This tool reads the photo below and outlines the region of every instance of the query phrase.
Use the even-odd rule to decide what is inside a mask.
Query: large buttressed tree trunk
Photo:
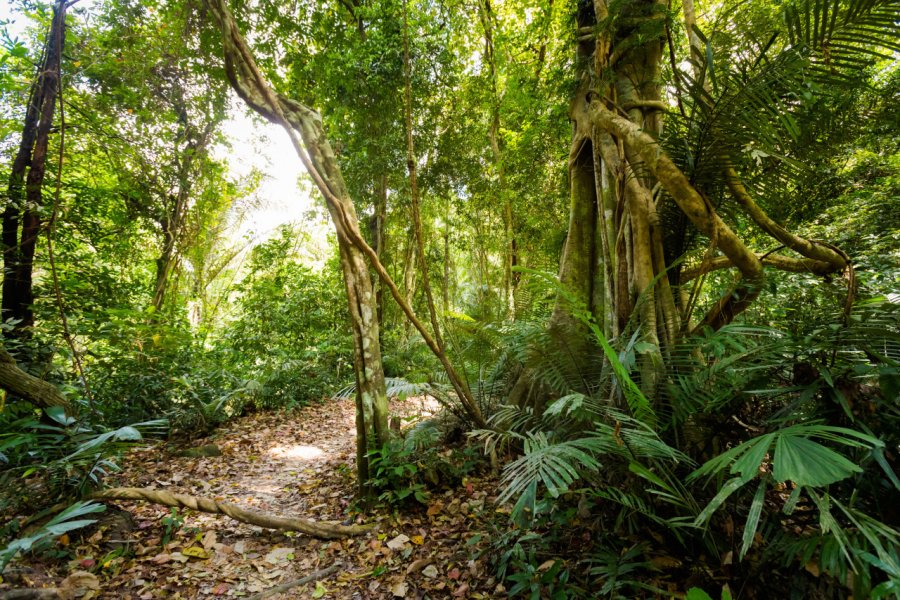
[[[569,156],[570,210],[569,230],[560,263],[559,280],[580,309],[586,308],[609,338],[636,333],[642,343],[637,365],[642,389],[650,397],[658,390],[671,351],[681,338],[703,327],[720,328],[748,308],[761,292],[765,266],[824,275],[843,271],[850,266],[845,255],[831,246],[797,237],[770,218],[755,201],[736,169],[725,161],[719,179],[746,219],[802,258],[794,258],[780,254],[757,255],[716,212],[713,193],[689,178],[660,144],[665,113],[671,108],[663,95],[661,67],[667,56],[667,36],[673,35],[667,3],[656,0],[630,0],[613,4],[603,0],[578,2],[577,86],[569,110],[573,133]],[[573,315],[573,304],[561,294],[547,327],[552,342],[586,366],[596,354],[582,321]],[[694,283],[708,271],[731,267],[737,272],[731,289],[709,305],[704,315],[692,318],[699,286]],[[677,263],[685,233],[666,229],[673,212],[706,238],[707,252],[701,263],[684,267]],[[534,377],[527,376],[520,378],[511,398],[520,403],[536,395]],[[706,52],[697,46],[699,38],[694,34],[687,40],[700,77]],[[686,29],[695,32],[692,4],[686,12]]]
[[[63,0],[53,7],[53,16],[42,59],[38,66],[37,76],[30,92],[20,144],[11,169],[2,226],[2,238],[4,258],[4,274],[2,290],[2,320],[14,319],[18,321],[11,333],[18,336],[27,335],[34,323],[32,305],[34,301],[33,282],[34,255],[41,224],[42,194],[50,136],[60,84],[60,64],[65,38],[65,16],[67,3]]]

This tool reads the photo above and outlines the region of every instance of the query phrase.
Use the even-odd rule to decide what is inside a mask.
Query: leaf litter
[[[23,583],[52,586],[77,573],[87,573],[98,580],[100,589],[90,589],[90,598],[133,600],[221,598],[246,598],[339,562],[344,566],[327,578],[269,598],[413,599],[505,597],[481,554],[489,542],[488,523],[494,508],[496,480],[471,476],[459,488],[434,492],[427,506],[401,511],[376,506],[365,515],[354,512],[355,474],[355,410],[353,400],[334,400],[290,413],[260,413],[237,419],[198,444],[216,444],[221,455],[189,458],[168,450],[161,444],[132,451],[111,485],[147,487],[210,497],[277,514],[345,522],[374,522],[378,525],[365,535],[337,541],[316,540],[302,535],[269,530],[194,511],[177,512],[155,505],[122,501],[117,506],[131,514],[137,526],[125,533],[104,527],[65,548],[73,559],[62,565],[32,556],[24,560],[35,575]],[[420,414],[425,405],[412,399],[392,404],[392,414],[409,417]]]

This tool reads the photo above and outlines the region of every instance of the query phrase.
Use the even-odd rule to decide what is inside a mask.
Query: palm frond
[[[786,4],[784,11],[784,18],[791,47],[808,49],[816,67],[823,75],[832,76],[840,70],[853,71],[867,68],[876,59],[892,59],[891,52],[900,52],[900,33],[896,24],[900,21],[900,6],[894,0],[800,0]]]
[[[586,438],[553,443],[543,431],[526,434],[523,439],[524,455],[505,466],[503,480],[504,488],[497,502],[503,504],[514,497],[520,497],[529,489],[534,490],[538,483],[542,484],[554,498],[568,491],[569,487],[586,472],[596,472],[601,465],[593,455],[596,445]]]
[[[424,382],[411,382],[403,378],[391,377],[385,377],[386,395],[390,398],[397,398],[404,399],[410,397],[425,395],[429,395],[435,391],[435,384]],[[356,383],[352,383],[334,393],[333,398],[338,399],[352,399],[356,393]]]

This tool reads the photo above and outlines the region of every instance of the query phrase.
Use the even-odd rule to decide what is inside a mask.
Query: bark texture
[[[53,384],[33,376],[19,368],[14,358],[0,345],[0,387],[40,408],[57,407],[62,407],[68,410],[70,405],[68,401]]]
[[[92,498],[100,500],[138,500],[178,508],[185,508],[213,514],[223,514],[241,522],[265,528],[297,532],[321,539],[338,539],[362,534],[372,529],[373,525],[355,525],[349,526],[336,523],[319,522],[308,519],[284,517],[246,509],[231,503],[217,501],[212,499],[145,488],[112,488],[92,494]]]
[[[53,16],[42,59],[38,66],[37,76],[30,92],[21,139],[10,173],[7,197],[2,219],[2,236],[4,263],[4,276],[2,290],[2,320],[16,319],[17,323],[11,331],[12,336],[27,336],[34,323],[32,305],[34,301],[33,284],[34,257],[38,235],[42,224],[40,212],[43,205],[43,187],[50,136],[60,82],[60,64],[65,38],[65,18],[67,3],[61,0],[53,7]]]

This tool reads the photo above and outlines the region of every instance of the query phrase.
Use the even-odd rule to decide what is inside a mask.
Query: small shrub
[[[392,440],[382,447],[369,453],[371,477],[369,483],[382,502],[392,506],[398,506],[414,502],[426,504],[430,496],[430,490],[441,487],[451,487],[457,485],[463,477],[473,472],[480,462],[475,448],[442,450],[439,443],[441,434],[436,422],[426,421],[408,431],[404,438]]]

